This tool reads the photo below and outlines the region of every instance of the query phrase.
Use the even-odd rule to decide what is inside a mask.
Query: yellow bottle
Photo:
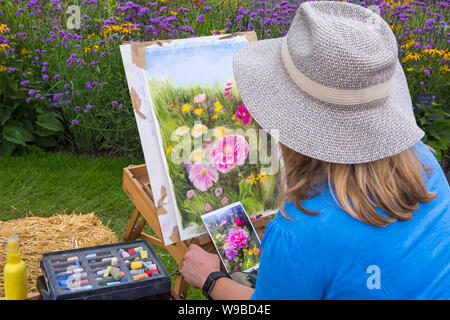
[[[16,236],[9,236],[8,239],[8,243],[7,262],[4,268],[4,284],[5,296],[6,300],[23,300],[27,299],[27,275],[26,266],[25,262],[21,258],[21,254],[19,250],[19,238]]]

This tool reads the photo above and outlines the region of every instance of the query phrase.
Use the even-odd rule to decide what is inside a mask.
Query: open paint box
[[[85,300],[106,300],[111,299],[115,300],[148,298],[155,297],[156,299],[170,295],[171,287],[171,281],[168,273],[150,245],[144,240],[125,242],[116,244],[97,246],[42,254],[41,267],[43,274],[43,279],[38,280],[38,290],[44,300],[78,299]]]

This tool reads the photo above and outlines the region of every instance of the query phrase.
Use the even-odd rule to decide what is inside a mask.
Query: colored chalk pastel
[[[146,250],[141,250],[139,251],[141,259],[145,259],[148,258],[148,254]]]
[[[97,254],[95,253],[91,254],[89,254],[85,256],[87,260],[88,259],[92,259],[97,257]]]
[[[129,255],[132,255],[136,253],[134,248],[130,248],[128,251]]]
[[[79,268],[80,264],[79,260],[76,260],[75,262],[76,266],[78,266]]]
[[[107,286],[112,285],[119,284],[122,282],[118,281],[112,281],[114,282],[109,282],[106,284]]]
[[[113,258],[114,257],[107,257],[109,258],[104,258],[100,261],[104,262],[107,262],[112,260]]]
[[[88,285],[84,286],[71,288],[72,291],[79,290],[93,289],[92,288],[92,286],[91,285]]]
[[[141,269],[143,266],[141,262],[132,262],[131,264],[131,268],[132,270],[137,269]]]
[[[79,259],[79,257],[77,256],[73,256],[68,258],[67,257],[67,262],[71,262]]]
[[[128,252],[123,249],[120,249],[119,252],[123,258],[126,258],[130,256]]]
[[[143,274],[144,272],[144,270],[142,269],[137,269],[133,270],[130,270],[130,274],[135,275]]]
[[[122,277],[120,280],[121,283],[127,282],[127,278],[126,277]]]
[[[129,260],[125,260],[124,262],[125,264],[129,264],[131,262]]]
[[[117,257],[113,257],[111,260],[111,265],[114,266],[118,264],[118,258]]]
[[[94,260],[89,261],[90,264],[96,263],[98,261]]]
[[[140,274],[133,277],[134,282],[135,281],[141,280],[146,278],[149,277],[145,274]]]
[[[106,279],[109,275],[111,270],[111,266],[108,266],[106,269],[104,275],[103,273],[103,278],[104,278]]]
[[[145,272],[149,277],[153,276],[151,275],[156,272],[156,273],[159,271],[155,270],[150,270]]]
[[[103,276],[105,274],[106,270],[107,269],[103,269],[96,272],[96,274],[100,276]]]
[[[114,267],[112,267],[111,270],[111,276],[112,276],[114,280],[120,280],[121,277],[120,270]]]
[[[140,252],[140,250],[144,249],[140,246],[135,248],[134,249],[136,253]]]

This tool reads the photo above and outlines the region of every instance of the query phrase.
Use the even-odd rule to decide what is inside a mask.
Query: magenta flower
[[[244,219],[237,217],[239,218],[236,218],[235,222],[237,227],[243,228],[244,226],[245,228],[245,223]]]
[[[228,236],[227,241],[228,245],[232,246],[236,248],[236,250],[240,250],[242,248],[246,248],[249,240],[249,236],[247,232],[245,230],[241,229],[230,229],[228,233]]]
[[[221,248],[223,249],[226,256],[229,260],[231,260],[237,255],[238,251],[235,247],[228,245],[226,245]]]
[[[207,211],[211,211],[212,209],[212,208],[211,204],[207,203],[206,203],[204,208],[206,212]]]
[[[223,197],[221,200],[221,204],[225,205],[229,200],[227,197]]]
[[[211,149],[209,155],[210,162],[212,166],[222,173],[226,173],[228,172],[237,166],[243,165],[247,157],[249,149],[249,146],[244,136],[240,135],[229,134],[229,135],[224,136],[217,140]]]
[[[218,172],[207,164],[203,163],[197,163],[192,166],[189,171],[189,180],[193,183],[194,187],[203,192],[207,191],[211,187],[213,186],[213,183],[217,182],[219,177]]]
[[[195,190],[191,189],[189,190],[188,190],[186,195],[187,195],[188,198],[192,198],[194,195],[194,191]]]
[[[251,121],[252,117],[246,108],[244,104],[242,104],[237,107],[236,117],[240,120],[242,120],[244,124],[248,124]]]

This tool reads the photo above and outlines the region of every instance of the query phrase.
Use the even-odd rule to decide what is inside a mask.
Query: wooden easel
[[[166,249],[176,262],[179,268],[181,268],[183,258],[190,244],[197,244],[207,251],[213,253],[217,252],[208,234],[166,246],[164,244],[160,226],[152,193],[146,165],[144,165],[130,166],[123,169],[123,189],[134,204],[135,208],[124,236],[124,241],[132,241],[138,238],[146,240],[151,244]],[[175,293],[182,298],[186,297],[188,289],[188,285],[180,274],[176,278],[174,288]],[[267,216],[252,221],[252,222],[261,240],[265,227],[272,218]],[[143,232],[143,229],[146,223],[151,227],[156,237]]]

